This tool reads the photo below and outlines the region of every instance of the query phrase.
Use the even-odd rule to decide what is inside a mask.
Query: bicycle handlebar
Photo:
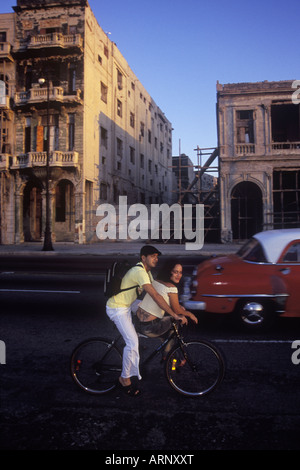
[[[177,320],[173,318],[172,317],[172,322],[174,328],[176,326],[183,327],[186,325],[182,324],[183,323],[179,320]]]

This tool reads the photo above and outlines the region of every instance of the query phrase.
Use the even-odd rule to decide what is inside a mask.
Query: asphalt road
[[[64,263],[58,266],[35,266],[32,262],[18,269],[12,264],[1,267],[0,282],[1,292],[0,339],[6,350],[6,364],[0,364],[0,391],[1,437],[0,448],[4,450],[102,450],[100,462],[126,451],[132,456],[142,451],[170,452],[182,455],[195,455],[202,450],[298,450],[300,446],[300,407],[299,380],[300,366],[292,363],[292,342],[300,339],[300,321],[282,318],[266,333],[251,335],[238,329],[225,318],[199,318],[199,326],[187,329],[188,336],[208,338],[215,342],[225,355],[227,371],[224,380],[220,387],[210,395],[199,399],[184,398],[171,389],[164,376],[162,366],[158,360],[152,364],[143,380],[143,394],[137,399],[130,398],[117,391],[99,398],[86,394],[75,387],[69,372],[69,357],[76,344],[87,337],[98,335],[110,337],[115,334],[112,325],[105,315],[105,300],[102,295],[103,271],[108,260],[102,259],[101,266],[82,260],[80,269],[70,262],[71,267]],[[143,348],[150,350],[154,343],[149,339],[143,341]]]

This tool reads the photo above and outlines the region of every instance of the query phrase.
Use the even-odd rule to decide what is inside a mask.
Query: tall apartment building
[[[221,228],[221,237],[223,242],[246,239],[258,231],[268,229],[300,226],[300,109],[299,100],[295,99],[294,81],[266,82],[217,85],[217,117],[218,127]]]
[[[119,195],[127,195],[128,204],[139,202],[146,204],[172,201],[172,128],[171,124],[135,75],[116,46],[100,27],[86,0],[18,0],[13,13],[0,15],[0,105],[1,119],[0,194],[1,199],[0,242],[9,244],[40,240],[44,233],[46,206],[46,191],[47,129],[49,129],[49,158],[50,176],[49,181],[51,228],[53,240],[83,243],[96,240],[95,231],[97,222],[96,209],[100,203],[118,204]]]
[[[193,195],[192,191],[186,192],[189,186],[194,179],[195,175],[194,170],[194,165],[190,158],[186,154],[182,154],[179,156],[173,156],[172,160],[173,164],[173,174],[174,172],[173,185],[174,197],[176,198],[176,202],[180,200],[181,203],[198,203],[197,199]]]

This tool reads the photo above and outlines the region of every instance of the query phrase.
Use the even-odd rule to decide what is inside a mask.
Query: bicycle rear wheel
[[[122,356],[118,349],[107,340],[100,338],[91,338],[80,343],[74,350],[71,356],[70,364],[72,377],[76,384],[84,391],[92,394],[99,395],[109,392],[115,388],[122,369]]]
[[[181,394],[191,397],[202,396],[211,392],[219,385],[223,378],[225,368],[224,361],[220,353],[216,347],[207,341],[191,341],[181,346],[175,346],[168,356],[165,365],[165,369],[167,380],[174,389]]]

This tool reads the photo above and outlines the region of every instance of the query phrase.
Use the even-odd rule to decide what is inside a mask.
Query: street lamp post
[[[50,128],[49,121],[50,117],[49,114],[49,104],[50,100],[49,91],[49,79],[41,78],[38,81],[41,86],[47,82],[47,131],[46,154],[46,218],[44,238],[43,251],[53,251],[51,231],[50,214],[50,204],[49,183],[50,178],[49,155],[49,132]]]

